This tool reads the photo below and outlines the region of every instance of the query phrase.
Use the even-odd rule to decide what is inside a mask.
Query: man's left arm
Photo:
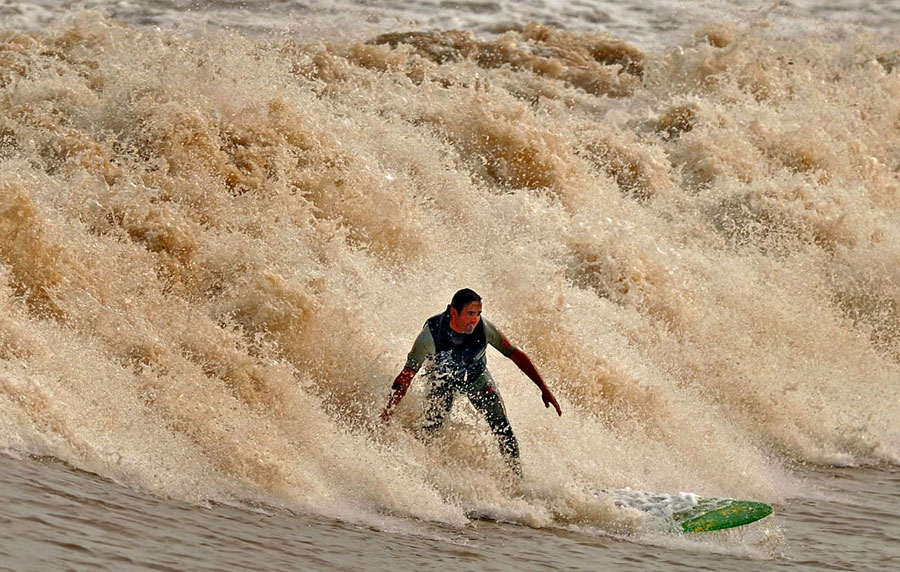
[[[508,356],[517,366],[517,367],[535,383],[541,391],[541,396],[546,408],[553,404],[553,406],[560,417],[561,415],[561,409],[557,401],[528,356],[521,350],[516,348],[514,352]]]
[[[512,360],[522,372],[530,378],[538,387],[541,391],[541,396],[546,408],[552,405],[561,417],[561,409],[557,401],[530,359],[524,352],[513,345],[506,336],[501,333],[491,322],[483,319],[487,341],[505,356]]]

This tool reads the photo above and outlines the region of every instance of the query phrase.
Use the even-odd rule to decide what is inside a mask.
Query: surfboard
[[[688,532],[701,532],[719,530],[741,526],[754,522],[772,514],[773,509],[770,505],[761,502],[730,499],[702,499],[698,507],[676,517],[683,531]]]
[[[690,493],[680,493],[676,495],[640,492],[629,489],[602,490],[600,494],[608,495],[617,506],[633,508],[647,513],[648,517],[674,530],[688,533],[722,530],[741,526],[755,522],[773,513],[773,507],[762,502],[724,498],[704,497]]]

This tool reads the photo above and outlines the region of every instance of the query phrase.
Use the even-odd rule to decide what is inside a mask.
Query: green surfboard
[[[761,502],[726,499],[700,499],[696,507],[681,513],[673,514],[673,520],[680,525],[681,529],[686,532],[700,532],[720,530],[741,526],[754,522],[772,514],[773,508],[769,505]]]
[[[766,503],[726,498],[703,497],[690,493],[680,493],[676,495],[635,491],[628,489],[603,490],[601,494],[608,495],[619,507],[629,507],[647,513],[650,522],[667,529],[690,533],[722,530],[742,526],[759,520],[773,513],[773,508]]]

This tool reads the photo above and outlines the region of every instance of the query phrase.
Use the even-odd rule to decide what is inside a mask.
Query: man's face
[[[479,301],[473,301],[464,306],[461,312],[457,312],[455,308],[450,309],[451,314],[450,325],[453,330],[459,333],[471,334],[479,323],[482,311],[482,303]]]

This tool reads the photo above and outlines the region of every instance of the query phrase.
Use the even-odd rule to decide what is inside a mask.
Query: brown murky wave
[[[804,489],[796,465],[896,464],[900,458],[900,336],[900,152],[896,42],[860,32],[835,43],[827,32],[786,37],[762,25],[721,24],[704,27],[680,44],[645,51],[606,34],[578,34],[535,23],[486,39],[463,32],[406,31],[346,41],[230,33],[187,34],[119,22],[94,12],[83,12],[42,32],[0,31],[0,448],[51,458],[165,499],[254,503],[369,524],[391,518],[466,527],[466,507],[485,507],[536,529],[580,526],[641,535],[640,519],[596,502],[592,490],[604,486],[749,497],[779,503]],[[419,327],[462,285],[485,296],[485,315],[531,355],[562,401],[563,418],[544,410],[533,386],[497,354],[489,358],[522,445],[528,496],[514,495],[498,478],[503,466],[472,410],[458,407],[441,442],[427,449],[406,431],[418,426],[424,391],[418,381],[389,429],[373,423]]]

